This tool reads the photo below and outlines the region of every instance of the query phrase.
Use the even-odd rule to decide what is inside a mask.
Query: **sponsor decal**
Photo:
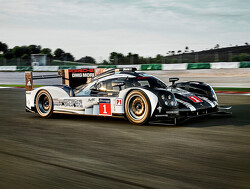
[[[90,98],[89,97],[88,102],[92,102],[95,101],[95,98]]]
[[[159,112],[160,113],[161,113],[162,107],[160,105],[157,109]]]
[[[166,111],[167,114],[178,114],[180,112],[178,111]]]
[[[105,71],[105,68],[96,68],[95,71],[95,75],[98,75]]]
[[[70,78],[88,78],[93,77],[95,76],[94,69],[71,69],[69,70],[68,70]]]
[[[69,73],[94,73],[94,69],[71,69],[70,68]]]
[[[87,77],[94,77],[95,76],[94,73],[72,73],[72,78],[76,78]]]
[[[61,100],[54,100],[54,105],[57,106],[66,107],[70,107],[83,108],[82,101],[83,100],[71,99],[65,99]]]
[[[155,117],[168,117],[170,113],[171,114],[179,114],[179,111],[172,110],[174,111],[166,111],[166,114],[155,115]]]
[[[27,86],[31,86],[31,81],[29,80],[28,79]]]
[[[168,117],[170,115],[155,115],[155,117]]]
[[[195,96],[192,96],[188,97],[189,99],[196,103],[200,103],[203,102],[201,99]]]
[[[117,106],[121,106],[122,104],[122,98],[116,98],[116,100],[115,101]]]
[[[111,103],[110,99],[104,99],[100,98],[99,101],[99,115],[111,115]]]
[[[152,77],[137,77],[137,79],[147,79]]]
[[[110,102],[110,99],[106,99],[100,98],[99,101],[99,103],[105,103],[110,104],[111,100]]]

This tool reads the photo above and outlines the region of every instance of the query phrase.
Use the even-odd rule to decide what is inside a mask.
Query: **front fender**
[[[150,101],[151,107],[151,116],[152,116],[157,105],[158,101],[158,97],[152,92],[148,90],[143,88],[138,88],[135,87],[131,88],[125,89],[120,92],[119,97],[120,98],[124,99],[123,102],[123,106],[124,108],[125,106],[125,100],[128,94],[133,90],[140,90],[144,92],[148,97]],[[123,107],[123,114],[125,112]]]
[[[199,95],[204,96],[214,101],[218,101],[217,97],[212,87],[209,85],[205,83],[197,81],[189,81],[187,82],[180,82],[175,84],[176,86],[177,87],[183,89],[192,93],[196,95]]]

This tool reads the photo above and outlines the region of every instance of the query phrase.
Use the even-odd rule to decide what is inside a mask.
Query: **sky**
[[[195,0],[83,0],[0,0],[0,41],[8,44],[9,48],[16,46],[35,44],[54,50],[61,47],[64,51],[72,53],[76,59],[86,56],[92,56],[99,62],[108,58],[111,52],[119,52],[126,55],[130,52],[138,54],[145,57],[153,57],[159,54],[165,55],[169,51],[173,51],[184,50],[187,45],[190,50],[198,51],[213,48],[217,43],[222,47],[226,47],[232,45],[244,45],[245,41],[250,43],[250,0],[211,0],[207,1]]]

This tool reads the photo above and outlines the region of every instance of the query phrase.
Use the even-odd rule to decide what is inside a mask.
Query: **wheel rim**
[[[139,95],[135,94],[131,96],[128,100],[128,106],[129,104],[128,110],[130,117],[134,119],[134,120],[138,120],[142,119],[145,115],[147,111],[146,103],[145,100]]]
[[[45,94],[40,94],[38,100],[39,98],[38,103],[39,110],[41,111],[41,113],[45,114],[49,112],[50,108],[50,102],[48,96]]]

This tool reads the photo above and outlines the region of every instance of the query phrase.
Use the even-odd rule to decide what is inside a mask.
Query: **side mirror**
[[[112,87],[118,87],[116,86],[120,87],[125,85],[125,82],[123,81],[116,80],[118,81],[113,81],[112,83]]]
[[[174,86],[175,82],[180,80],[178,79],[180,78],[169,78],[169,82],[172,82],[172,86]]]

